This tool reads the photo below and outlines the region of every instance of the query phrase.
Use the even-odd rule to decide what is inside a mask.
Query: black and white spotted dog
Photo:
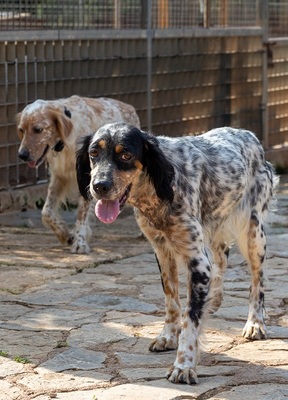
[[[204,316],[210,308],[216,309],[222,301],[222,277],[227,264],[227,253],[230,245],[235,241],[249,265],[252,277],[251,282],[248,320],[243,331],[244,338],[255,340],[266,338],[266,330],[263,318],[264,293],[262,268],[265,261],[266,245],[264,222],[277,180],[272,167],[264,158],[264,152],[257,138],[249,131],[225,127],[213,130],[200,136],[172,138],[161,136],[157,137],[123,123],[105,125],[92,135],[87,137],[77,155],[77,175],[80,192],[85,199],[95,198],[97,202],[95,210],[97,216],[103,223],[110,223],[115,220],[126,203],[133,206],[138,224],[154,248],[159,266],[165,295],[166,316],[163,330],[150,346],[151,351],[163,351],[178,348],[176,360],[166,376],[170,381],[192,384],[197,382],[196,368],[198,351],[198,338]],[[181,328],[181,310],[178,288],[178,267],[186,266],[187,274],[187,303]]]

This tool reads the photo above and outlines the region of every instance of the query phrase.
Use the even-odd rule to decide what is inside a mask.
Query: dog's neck
[[[154,187],[147,176],[144,178],[139,180],[138,184],[133,187],[132,185],[131,193],[128,201],[129,205],[133,206],[138,212],[134,213],[140,215],[146,218],[150,225],[152,225],[157,229],[161,230],[167,225],[169,217],[169,205],[161,200],[157,195]]]

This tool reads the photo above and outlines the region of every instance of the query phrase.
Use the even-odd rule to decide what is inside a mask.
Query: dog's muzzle
[[[25,162],[27,162],[29,167],[32,168],[38,167],[44,160],[47,153],[49,149],[49,146],[47,145],[44,150],[40,158],[36,161],[31,159],[31,156],[29,151],[24,148],[19,151],[18,153],[18,157]]]
[[[102,222],[107,224],[111,223],[115,221],[122,210],[129,196],[130,191],[132,185],[130,184],[126,189],[123,195],[118,198],[112,200],[110,199],[100,198],[102,199],[98,200],[95,206],[95,213],[98,219]],[[108,193],[112,186],[109,189],[109,186],[105,185],[101,186],[102,194],[103,192],[106,194]],[[100,188],[97,189],[100,190]]]
[[[22,150],[18,152],[18,156],[21,160],[25,162],[30,161],[30,152],[28,150],[24,149],[22,149]]]

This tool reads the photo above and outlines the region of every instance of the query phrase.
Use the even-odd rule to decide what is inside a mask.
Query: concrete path
[[[240,335],[248,313],[249,275],[242,259],[236,252],[232,253],[225,279],[225,296],[221,307],[207,322],[198,372],[200,384],[192,386],[171,384],[164,378],[166,369],[174,362],[175,351],[157,354],[148,352],[149,341],[161,331],[164,319],[164,301],[158,269],[149,244],[140,236],[132,212],[128,210],[111,226],[105,226],[95,221],[91,255],[71,255],[68,248],[63,248],[49,231],[42,227],[39,211],[0,214],[0,400],[52,399],[71,400],[136,400],[225,399],[282,400],[288,398],[288,178],[282,179],[278,194],[278,211],[272,215],[269,231],[269,259],[267,265],[266,314],[269,336],[268,340],[256,342],[245,341]],[[74,214],[66,211],[65,218],[72,223]],[[180,276],[183,283],[181,296],[184,301],[185,293],[184,277]]]

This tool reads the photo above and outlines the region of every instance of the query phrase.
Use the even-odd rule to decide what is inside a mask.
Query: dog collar
[[[65,106],[64,108],[64,112],[67,117],[71,118],[72,116],[71,111],[70,113],[70,109],[69,111]]]
[[[59,140],[55,145],[53,148],[54,151],[57,152],[61,152],[63,150],[64,146],[64,144],[62,140]]]
[[[59,140],[55,145],[53,148],[54,151],[58,153],[62,151],[64,147],[64,144],[62,140]],[[65,107],[64,108],[64,112],[67,117],[71,118],[71,116],[72,116],[70,111]]]

